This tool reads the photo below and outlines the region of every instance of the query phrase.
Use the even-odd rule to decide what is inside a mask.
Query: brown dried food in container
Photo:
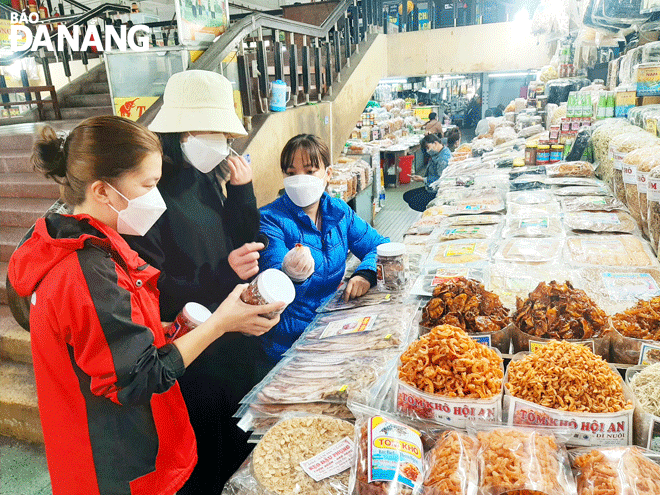
[[[451,324],[471,333],[491,332],[503,329],[511,322],[509,311],[501,302],[497,295],[485,289],[484,285],[475,280],[460,277],[446,280],[435,287],[432,298],[423,309],[421,322],[422,326],[429,328],[444,324]]]
[[[517,298],[517,309],[513,316],[513,320],[520,330],[528,334],[543,338],[556,339],[588,339],[601,336],[605,333],[608,321],[607,316],[583,290],[575,289],[569,281],[560,284],[552,280],[549,285],[542,281],[531,293],[525,301]]]
[[[634,168],[636,172],[635,179],[635,184],[630,183],[630,179],[626,185],[626,197],[628,206],[635,218],[641,226],[644,233],[648,235],[647,218],[647,201],[648,181],[650,173],[655,167],[660,166],[660,146],[653,146],[637,149],[627,154],[624,160],[624,165],[629,165]]]
[[[660,297],[656,297],[648,301],[639,301],[636,305],[629,309],[612,317],[612,325],[621,334],[626,337],[648,340],[653,340],[660,341]]]

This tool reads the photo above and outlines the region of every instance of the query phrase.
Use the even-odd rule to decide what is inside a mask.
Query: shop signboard
[[[430,28],[430,23],[429,10],[427,9],[419,9],[418,14],[419,30],[429,30]]]
[[[116,115],[135,121],[152,105],[158,100],[158,97],[147,96],[145,97],[123,98],[114,98],[115,114]]]
[[[195,45],[208,45],[218,36],[224,33],[227,29],[229,25],[229,13],[227,0],[176,0],[175,5],[178,25],[179,37],[181,44],[188,46]]]
[[[388,8],[388,13],[389,23],[391,24],[398,25],[398,14],[397,5],[390,5]]]

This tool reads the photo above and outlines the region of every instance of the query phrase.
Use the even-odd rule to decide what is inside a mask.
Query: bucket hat
[[[189,70],[172,75],[168,80],[163,97],[163,105],[154,119],[148,127],[152,132],[172,133],[181,132],[222,132],[234,137],[248,135],[235,112],[232,84],[227,78],[214,72],[199,70]]]

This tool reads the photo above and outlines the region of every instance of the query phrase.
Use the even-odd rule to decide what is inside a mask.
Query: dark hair
[[[456,127],[449,130],[445,136],[447,140],[447,145],[452,151],[455,149],[456,145],[461,138],[460,130]]]
[[[283,148],[280,159],[280,164],[281,168],[284,173],[292,166],[295,155],[299,150],[306,151],[309,157],[311,164],[316,168],[326,168],[330,167],[330,154],[328,146],[317,136],[309,134],[299,134],[289,140]]]
[[[426,150],[431,143],[439,142],[440,143],[442,142],[440,138],[435,134],[430,133],[432,134],[428,134],[422,139],[420,143],[423,149]]]
[[[492,109],[487,109],[485,112],[484,116],[486,117],[490,117],[493,116],[493,112]]]
[[[156,133],[160,140],[163,151],[163,168],[161,181],[166,182],[170,177],[174,173],[179,169],[184,162],[183,154],[181,146],[181,133]]]
[[[42,129],[33,149],[32,162],[35,168],[60,184],[60,193],[64,201],[71,206],[80,205],[85,199],[86,186],[96,180],[107,180],[119,177],[138,166],[149,153],[162,153],[162,148],[158,137],[144,127],[126,118],[114,116],[100,116],[87,119],[76,126],[66,138],[58,136],[52,127],[46,126]]]
[[[437,113],[433,112],[430,112],[428,118],[429,116],[429,120],[435,120],[437,117]]]

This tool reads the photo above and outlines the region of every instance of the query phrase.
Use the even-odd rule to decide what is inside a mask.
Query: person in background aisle
[[[284,179],[285,194],[270,204],[261,208],[261,232],[269,238],[269,245],[265,248],[259,261],[261,271],[270,268],[282,269],[293,281],[296,286],[296,298],[281,315],[280,323],[260,338],[264,351],[260,371],[263,376],[275,364],[314,318],[317,307],[336,291],[344,275],[349,250],[362,261],[349,280],[345,292],[345,299],[363,296],[376,282],[376,247],[389,241],[362,219],[342,200],[331,197],[324,191],[332,174],[329,149],[316,135],[300,134],[289,140],[281,152],[280,164]]]
[[[438,120],[437,113],[431,112],[429,115],[429,121],[424,125],[425,133],[426,135],[431,134],[435,134],[442,139],[443,135],[442,121]]]
[[[128,237],[127,241],[143,258],[162,271],[157,285],[160,291],[161,317],[164,321],[172,321],[187,302],[195,301],[213,310],[242,282],[257,274],[259,251],[264,245],[255,241],[259,231],[259,216],[252,184],[252,168],[245,158],[232,155],[229,139],[247,134],[235,112],[232,85],[224,76],[208,71],[191,70],[175,74],[168,80],[164,95],[164,103],[149,128],[158,133],[164,148],[163,174],[158,186],[168,210],[144,237]],[[226,480],[235,472],[251,450],[252,445],[247,443],[248,435],[237,427],[233,414],[238,410],[240,400],[255,384],[252,360],[260,348],[256,339],[237,333],[225,335],[204,351],[180,381],[182,391],[198,441],[199,462],[190,479],[178,494],[219,493]],[[261,324],[273,323],[262,319]]]
[[[264,333],[256,310],[239,300],[245,285],[237,286],[207,321],[188,333],[168,343],[160,317],[156,284],[159,273],[131,250],[121,235],[143,235],[162,214],[166,207],[156,185],[161,176],[162,148],[157,136],[131,120],[105,115],[84,120],[64,139],[46,125],[35,145],[33,159],[36,168],[59,183],[63,199],[73,210],[72,216],[54,213],[37,221],[28,239],[13,253],[8,266],[8,276],[19,297],[31,297],[30,326],[34,371],[53,495],[117,495],[169,495],[179,490],[192,471],[196,461],[195,438],[177,380],[200,353],[226,332]]]
[[[404,193],[403,198],[412,210],[423,212],[430,201],[434,199],[436,195],[435,191],[429,187],[434,182],[438,180],[447,166],[452,154],[449,149],[450,143],[453,146],[460,138],[460,134],[457,129],[453,129],[448,132],[448,145],[443,145],[441,139],[434,135],[426,135],[421,142],[422,147],[430,157],[426,171],[426,176],[412,175],[411,179],[418,182],[425,182],[424,186],[419,188],[413,189]]]
[[[482,135],[486,134],[490,131],[489,123],[493,116],[493,112],[491,109],[487,109],[484,114],[484,118],[479,121],[475,129],[475,136],[478,137]]]
[[[442,144],[447,146],[452,154],[461,143],[461,132],[458,127],[454,127],[449,129],[442,140]]]

